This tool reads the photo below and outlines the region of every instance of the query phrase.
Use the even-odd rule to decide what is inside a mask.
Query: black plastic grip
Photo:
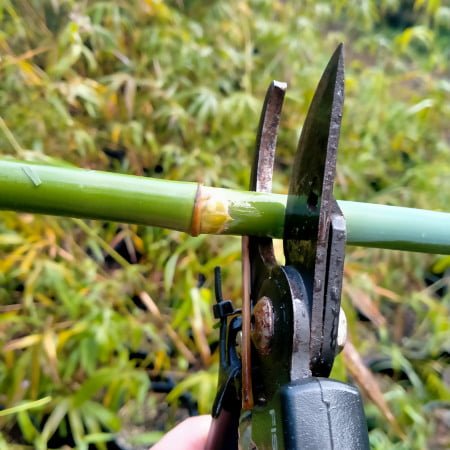
[[[356,388],[347,384],[325,378],[309,378],[284,385],[280,391],[280,396],[285,450],[369,450],[369,444],[367,426],[364,414],[362,402],[359,392]]]

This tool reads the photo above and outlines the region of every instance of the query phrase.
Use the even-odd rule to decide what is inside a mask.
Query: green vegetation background
[[[336,45],[343,40],[346,47],[346,97],[335,193],[338,198],[443,210],[450,210],[450,6],[445,0],[342,0],[287,2],[266,0],[194,1],[135,0],[131,1],[3,0],[0,4],[0,152],[15,158],[173,179],[195,180],[211,185],[246,189],[259,113],[266,88],[273,78],[288,82],[289,88],[281,124],[274,191],[285,192],[299,131],[319,76]],[[101,450],[117,433],[133,445],[150,443],[177,418],[177,396],[190,391],[203,414],[209,411],[216,387],[217,353],[211,350],[218,337],[211,314],[213,266],[222,265],[225,296],[240,302],[240,245],[238,237],[191,237],[177,232],[135,226],[1,212],[0,231],[0,449],[45,448],[55,431],[62,437],[70,429],[79,450],[93,444]],[[358,375],[360,367],[339,356],[334,376],[361,382],[366,398],[371,443],[374,449],[449,448],[450,352],[449,295],[440,298],[435,295],[446,279],[427,288],[423,280],[430,267],[438,274],[450,266],[449,258],[349,247],[346,263],[343,303],[348,317],[350,338],[367,365],[372,368],[387,405],[370,380]],[[167,397],[149,392],[149,374],[170,376],[179,384]]]

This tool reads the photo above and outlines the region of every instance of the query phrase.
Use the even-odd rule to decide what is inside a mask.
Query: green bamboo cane
[[[200,233],[268,236],[276,238],[283,238],[285,210],[287,195],[251,192],[201,186],[197,183],[172,181],[72,168],[49,166],[16,161],[0,160],[0,209],[143,224],[177,230],[196,235]],[[444,254],[450,254],[450,213],[345,201],[338,201],[347,222],[347,243],[351,245]]]

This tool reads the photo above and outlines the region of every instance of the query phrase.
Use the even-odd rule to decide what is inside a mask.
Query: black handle
[[[359,392],[355,387],[331,379],[311,377],[285,384],[279,388],[272,399],[266,405],[255,408],[252,412],[252,443],[259,450],[370,450],[367,427],[361,398]]]
[[[283,423],[285,450],[369,450],[369,443],[367,427],[361,398],[358,390],[354,387],[344,383],[324,378],[311,378],[284,385],[280,392]]]
[[[205,450],[238,450],[238,435],[239,415],[239,411],[232,412],[222,409],[217,417],[213,419],[205,448]]]

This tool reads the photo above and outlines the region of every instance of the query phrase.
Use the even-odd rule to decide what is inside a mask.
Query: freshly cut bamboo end
[[[221,234],[227,227],[232,220],[232,218],[229,213],[229,199],[218,189],[199,185],[196,196],[192,220],[191,227],[191,233],[194,237],[200,234]]]

